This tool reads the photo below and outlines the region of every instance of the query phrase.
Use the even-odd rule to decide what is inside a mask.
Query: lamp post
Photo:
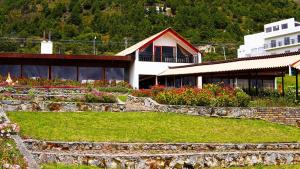
[[[96,35],[93,40],[93,43],[94,55],[96,55],[96,37],[97,39]]]

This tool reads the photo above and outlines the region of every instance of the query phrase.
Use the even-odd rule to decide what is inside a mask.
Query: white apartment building
[[[300,51],[300,22],[295,21],[294,17],[289,19],[283,20],[276,22],[271,23],[264,25],[264,32],[244,36],[244,45],[241,45],[238,50],[238,58],[250,57],[266,55],[270,55],[284,53],[288,53],[293,52]]]

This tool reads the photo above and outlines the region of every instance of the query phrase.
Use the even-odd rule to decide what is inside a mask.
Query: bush
[[[116,86],[112,87],[104,87],[98,88],[98,91],[107,92],[113,92],[124,93],[128,93],[132,92],[132,89],[131,88]]]
[[[249,104],[251,100],[251,97],[241,90],[237,90],[235,96],[236,94],[237,103],[238,101],[238,106],[243,107],[247,107]]]
[[[250,96],[246,94],[246,93],[239,89],[235,89],[228,87],[222,87],[218,85],[213,84],[207,85],[202,89],[192,88],[170,89],[165,89],[159,92],[156,95],[152,92],[148,90],[144,91],[140,90],[139,92],[135,91],[136,95],[140,95],[144,94],[144,97],[150,96],[154,98],[157,102],[162,104],[179,105],[202,106],[207,106],[228,107],[239,106],[244,107],[249,105],[250,101]]]
[[[133,91],[132,95],[136,97],[151,97],[152,95],[151,90],[149,89],[140,89],[142,90],[137,90]]]
[[[115,96],[114,96],[110,94],[106,94],[99,92],[94,92],[96,91],[89,93],[85,94],[85,102],[92,103],[116,103],[117,100],[116,100]]]

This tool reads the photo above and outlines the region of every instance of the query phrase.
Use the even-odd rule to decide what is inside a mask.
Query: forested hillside
[[[0,51],[38,52],[39,47],[37,39],[42,38],[43,31],[51,31],[52,38],[55,42],[55,52],[66,53],[91,53],[94,37],[97,36],[96,43],[98,53],[117,52],[126,47],[125,38],[127,38],[128,46],[148,36],[158,32],[168,27],[172,27],[194,44],[199,44],[216,43],[220,45],[226,45],[229,50],[231,45],[236,46],[243,41],[243,35],[263,31],[263,24],[282,19],[294,17],[300,21],[300,9],[298,4],[292,0],[133,0],[20,0],[0,0],[0,37],[6,37],[0,39]],[[236,51],[232,50],[230,54],[234,55]],[[159,12],[155,7],[159,6]],[[77,40],[74,42],[69,40]]]

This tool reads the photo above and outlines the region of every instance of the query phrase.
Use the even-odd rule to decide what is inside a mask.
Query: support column
[[[52,69],[51,71],[51,66],[48,66],[48,79],[51,80],[52,78],[51,73]]]
[[[76,70],[76,80],[79,81],[79,67],[77,65]]]
[[[158,76],[155,76],[155,85],[158,85]]]
[[[251,78],[250,77],[252,76],[249,76],[248,81],[248,93],[250,96],[251,92]]]
[[[255,93],[256,91],[256,96],[258,96],[258,73],[256,72],[255,81],[256,79],[255,85],[256,89]]]
[[[285,94],[284,83],[284,73],[282,76],[282,95],[284,98]]]
[[[298,70],[296,70],[296,99],[297,101],[299,97],[298,90]]]
[[[198,76],[198,78],[196,75],[197,80],[196,78],[197,83],[197,87],[200,89],[204,88],[203,87],[203,77],[202,76]]]

